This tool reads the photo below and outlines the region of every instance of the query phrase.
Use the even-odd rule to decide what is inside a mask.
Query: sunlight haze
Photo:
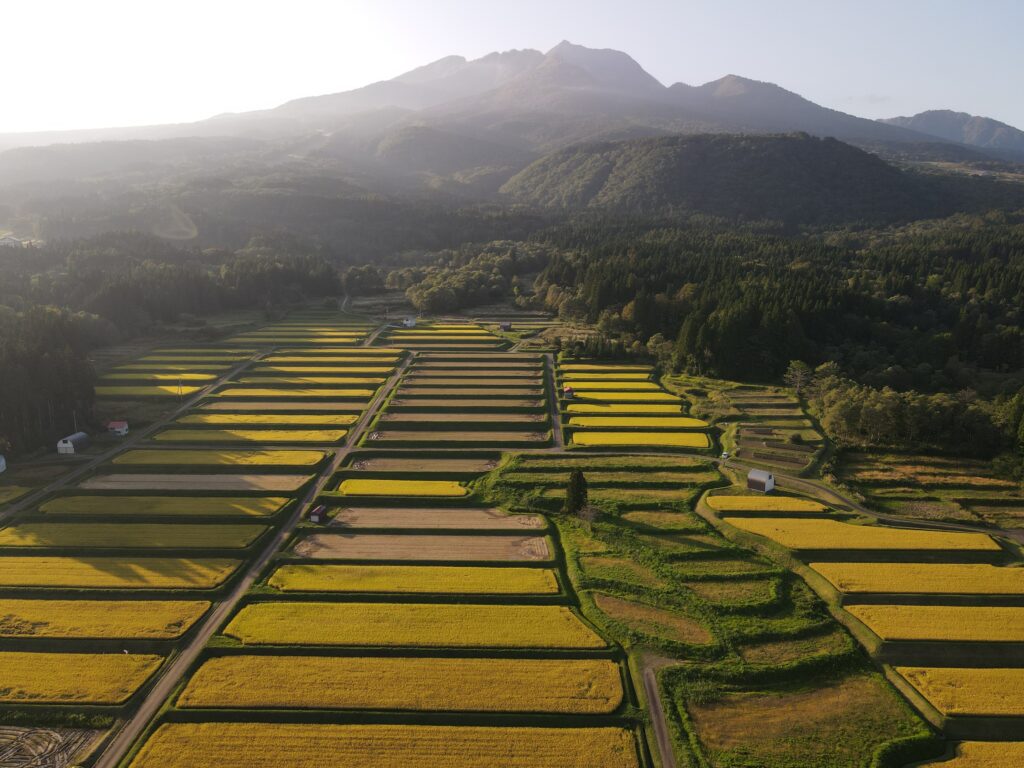
[[[270,108],[293,98],[343,91],[390,77],[450,54],[476,57],[513,48],[549,49],[564,38],[588,47],[624,50],[665,85],[680,81],[695,85],[732,73],[778,84],[823,105],[865,117],[888,117],[946,108],[992,117],[1018,126],[1024,123],[1024,103],[1012,94],[1012,78],[1024,68],[1024,53],[1016,39],[1024,25],[1024,4],[1000,0],[973,5],[944,2],[750,2],[542,2],[527,0],[515,3],[391,0],[332,2],[297,0],[288,3],[184,0],[158,3],[101,0],[91,3],[43,0],[5,6],[5,41],[0,54],[5,74],[5,107],[0,117],[0,132],[58,130],[195,121],[225,112]]]

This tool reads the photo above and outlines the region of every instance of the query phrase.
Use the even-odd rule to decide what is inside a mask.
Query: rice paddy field
[[[269,517],[279,513],[291,500],[285,497],[131,496],[69,495],[55,497],[40,505],[39,510],[42,514],[75,516],[79,515],[120,517],[125,516],[214,517]]]
[[[811,563],[811,567],[829,581],[838,591],[848,594],[872,593],[914,594],[1024,595],[1024,567],[998,567],[988,564],[923,563],[903,562],[899,563]]]
[[[193,492],[232,493],[250,492],[275,494],[296,492],[311,479],[311,475],[277,474],[183,474],[114,473],[96,475],[83,481],[79,487],[86,490],[101,491],[159,492],[164,491],[187,493]]]
[[[323,451],[309,450],[155,450],[137,449],[128,451],[116,457],[112,463],[119,466],[160,466],[167,467],[190,466],[232,467],[312,467],[324,460],[326,455]]]
[[[192,626],[212,605],[206,601],[63,600],[23,599],[0,599],[0,638],[139,638],[165,640],[178,638]]]
[[[343,495],[360,496],[392,496],[459,497],[464,496],[469,492],[464,486],[455,481],[435,480],[368,479],[350,478],[342,481],[338,488]]]
[[[241,564],[241,560],[220,558],[142,557],[109,557],[19,556],[0,556],[0,588],[85,589],[124,590],[179,589],[209,590],[223,585]]]
[[[0,530],[0,548],[94,548],[98,549],[123,548],[214,549],[218,548],[233,549],[248,547],[269,529],[265,526],[256,524],[174,523],[98,523],[24,522]]]
[[[236,428],[232,429],[168,429],[156,435],[154,439],[160,442],[185,443],[195,444],[212,443],[298,444],[304,443],[323,444],[333,444],[341,442],[347,434],[347,429],[253,429]]]
[[[320,559],[438,561],[458,562],[463,561],[545,561],[551,558],[551,550],[547,539],[541,536],[487,535],[454,535],[376,534],[366,533],[355,536],[339,533],[314,534],[299,541],[295,547],[295,553],[305,558]]]
[[[1019,485],[995,475],[990,464],[982,461],[925,455],[896,455],[879,452],[846,453],[840,469],[841,479],[864,495],[868,505],[879,512],[911,519],[955,522],[1009,529],[1024,528],[1024,492]]]
[[[539,648],[594,649],[607,647],[605,641],[567,607],[552,605],[475,605],[469,604],[272,602],[247,605],[227,625],[225,633],[247,645],[278,645],[474,648]]]
[[[351,565],[302,563],[280,565],[267,581],[268,585],[283,592],[389,593],[404,594],[556,594],[560,591],[554,571],[535,568],[393,565]]]
[[[876,526],[856,525],[832,520],[771,518],[735,518],[730,524],[745,531],[769,538],[785,547],[796,550],[867,551],[911,551],[916,552],[937,551],[1002,553],[1002,548],[986,534],[901,529]]]
[[[577,714],[607,714],[618,708],[623,698],[619,667],[610,659],[401,658],[377,658],[300,656],[228,656],[208,660],[195,674],[177,702],[183,708],[233,708],[384,709],[402,711],[530,712]]]
[[[801,497],[770,495],[731,495],[715,494],[707,497],[705,501],[709,507],[721,513],[738,512],[771,513],[817,513],[826,511],[827,507],[819,502]]]
[[[161,656],[143,654],[51,653],[17,652],[0,651],[0,667],[3,671],[3,685],[0,689],[0,704],[70,704],[113,705],[122,704],[144,684],[163,662]]]
[[[883,640],[890,641],[1006,642],[1024,642],[1024,608],[1016,607],[918,605],[854,605],[847,608],[848,612],[864,624]]]
[[[408,768],[487,768],[498,765],[508,768],[639,768],[634,735],[622,727],[518,727],[496,726],[278,724],[211,722],[207,723],[169,723],[161,726],[133,760],[130,768],[278,768],[284,764],[293,768],[313,768],[323,765],[324,755],[331,755],[338,763],[369,768],[385,768],[399,765]]]
[[[534,514],[507,514],[499,510],[489,508],[405,507],[343,507],[334,512],[330,525],[346,529],[418,529],[473,531],[537,531],[548,527],[545,518]]]
[[[948,716],[1024,717],[1024,700],[1018,695],[1024,685],[1024,668],[972,668],[896,667],[896,671],[920,692],[941,713]]]

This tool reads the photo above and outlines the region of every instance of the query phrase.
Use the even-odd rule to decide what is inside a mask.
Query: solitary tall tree
[[[587,483],[582,471],[578,469],[574,469],[570,474],[566,494],[565,506],[564,510],[566,514],[577,515],[583,508],[587,506],[588,496]]]
[[[802,397],[805,389],[811,382],[813,375],[813,371],[810,366],[803,362],[798,360],[794,360],[790,362],[784,376],[784,381],[795,389],[798,397]]]

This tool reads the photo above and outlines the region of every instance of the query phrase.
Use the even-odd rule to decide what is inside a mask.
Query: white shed
[[[752,490],[766,493],[770,493],[775,487],[775,482],[773,474],[763,470],[753,469],[748,472],[747,485],[748,490]]]
[[[58,441],[57,446],[57,454],[75,454],[83,450],[88,446],[90,439],[88,435],[84,432],[77,432]]]
[[[416,318],[412,317],[406,317],[403,321],[403,326],[407,328],[412,328],[416,327],[417,322]]]
[[[6,458],[2,455],[0,455],[0,474],[6,471],[7,467]]]

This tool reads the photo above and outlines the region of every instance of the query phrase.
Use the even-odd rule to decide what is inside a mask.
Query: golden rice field
[[[650,377],[650,371],[644,372],[618,371],[606,368],[598,369],[566,371],[563,367],[562,371],[565,383],[572,385],[573,380],[580,380],[590,382],[606,380],[611,381],[647,381]]]
[[[239,379],[239,383],[247,385],[273,385],[290,386],[295,385],[299,386],[310,385],[367,385],[378,386],[386,380],[381,377],[347,376],[340,374],[338,375],[310,376],[250,376]]]
[[[235,387],[228,387],[216,393],[218,396],[229,398],[264,398],[287,399],[319,398],[332,399],[354,399],[369,401],[375,393],[374,389],[303,388]]]
[[[81,547],[110,548],[245,548],[268,530],[267,526],[254,524],[122,523],[89,523],[25,522],[0,530],[0,547]]]
[[[100,381],[110,381],[115,382],[119,380],[148,381],[172,381],[207,382],[219,378],[214,374],[189,372],[171,372],[167,373],[155,372],[140,372],[131,373],[108,373],[102,377]]]
[[[811,567],[825,578],[839,591],[850,594],[863,593],[955,594],[993,595],[1024,595],[1024,567],[999,567],[987,564],[901,563],[810,563]]]
[[[681,403],[680,398],[669,393],[660,391],[641,392],[619,391],[610,392],[598,391],[589,391],[582,397],[587,400],[592,400],[613,402],[666,403]]]
[[[586,371],[590,370],[605,371],[621,371],[650,372],[653,370],[652,366],[646,365],[620,364],[596,363],[563,363],[558,366],[560,371]]]
[[[136,755],[129,768],[323,768],[327,755],[331,764],[369,768],[574,768],[639,768],[633,733],[620,727],[488,727],[478,726],[248,723],[213,723],[169,723],[160,726]]]
[[[467,495],[469,490],[456,481],[426,480],[357,479],[351,478],[343,480],[338,489],[342,493],[348,495],[377,496],[417,496],[440,497],[458,497]]]
[[[623,697],[619,666],[606,659],[382,658],[253,655],[212,658],[201,666],[178,699],[178,706],[205,708],[284,708],[491,712],[533,712],[579,714],[608,714],[618,709]]]
[[[555,573],[549,569],[516,567],[506,568],[447,566],[306,564],[286,564],[277,568],[268,580],[269,585],[282,591],[315,591],[353,593],[461,594],[556,594],[560,591]]]
[[[189,396],[198,392],[201,388],[197,386],[184,385],[180,387],[176,385],[128,386],[106,385],[97,385],[94,390],[97,397],[122,397],[126,398],[141,397],[164,397]]]
[[[0,702],[7,704],[73,704],[114,705],[124,703],[159,667],[164,658],[155,655],[123,654],[0,652],[0,668],[3,672],[3,681],[0,687]]]
[[[996,553],[1001,551],[999,545],[986,534],[900,529],[877,526],[864,526],[823,519],[753,518],[730,519],[730,524],[737,528],[768,538],[790,549],[826,550],[929,551],[980,551]]]
[[[157,434],[154,439],[158,441],[188,443],[202,443],[221,442],[228,443],[249,442],[261,444],[338,443],[348,434],[346,429],[218,429],[201,429],[168,429]]]
[[[591,427],[622,428],[629,429],[650,427],[688,429],[705,429],[710,425],[703,420],[689,417],[673,416],[623,416],[619,417],[611,416],[573,416],[569,419],[568,426],[573,427]]]
[[[596,403],[586,403],[572,402],[565,407],[568,414],[587,414],[604,415],[627,414],[655,414],[678,415],[683,413],[682,404],[670,405]]]
[[[31,557],[9,556],[0,558],[0,587],[9,588],[155,589],[210,589],[221,586],[234,572],[242,561],[233,559],[213,558],[177,558],[155,557],[138,558],[88,557]]]
[[[572,434],[572,442],[577,445],[584,446],[656,446],[679,447],[702,449],[710,447],[710,440],[706,434],[699,432],[666,433],[658,432],[614,432],[592,431],[579,431]]]
[[[183,364],[171,363],[144,363],[142,364],[128,364],[118,366],[113,370],[117,372],[130,371],[155,372],[180,371],[184,372],[197,371],[221,371],[228,370],[231,366],[225,363],[216,363],[212,364],[202,363]]]
[[[1024,686],[1024,668],[965,668],[895,667],[896,671],[915,687],[937,710],[948,716],[1024,716],[1024,699],[1018,694]]]
[[[224,426],[237,425],[267,425],[302,426],[306,425],[345,426],[353,424],[357,419],[357,414],[338,414],[334,413],[314,414],[225,413],[192,413],[177,419],[175,424]]]
[[[320,463],[326,456],[325,452],[318,450],[159,450],[136,449],[126,452],[116,457],[112,463],[117,465],[138,466],[232,466],[249,467],[314,466]]]
[[[355,374],[373,374],[379,377],[388,375],[394,370],[394,366],[339,365],[317,365],[307,364],[305,365],[272,365],[251,368],[253,372],[261,374],[267,373],[278,374],[320,374],[327,375],[331,374],[345,376]]]
[[[847,608],[848,612],[866,625],[884,641],[921,641],[925,640],[999,642],[1024,642],[1024,607],[901,605],[854,605]]]
[[[1012,742],[987,742],[972,741],[960,743],[957,747],[956,755],[953,759],[937,764],[933,768],[1018,768],[1024,764],[1024,741]]]
[[[246,605],[231,621],[224,632],[246,644],[407,647],[578,648],[605,648],[605,642],[565,606],[541,605],[534,606],[510,605],[271,602]]]
[[[327,355],[271,355],[263,358],[263,362],[275,365],[307,365],[346,364],[347,370],[357,370],[348,366],[349,363],[360,364],[368,364],[372,365],[397,362],[400,355],[396,354],[382,354],[371,357],[367,356],[337,355],[333,356]],[[351,350],[352,354],[358,350]]]
[[[163,491],[193,493],[202,491],[223,492],[263,492],[286,493],[298,491],[312,477],[308,475],[278,474],[239,474],[227,473],[205,474],[154,474],[133,472],[93,476],[83,481],[79,487],[90,490],[141,491]]]
[[[811,513],[822,512],[828,509],[825,505],[810,499],[796,497],[772,495],[712,495],[705,498],[707,505],[714,510],[724,512],[778,512]]]
[[[0,638],[96,638],[175,639],[188,630],[211,607],[207,601],[150,601],[112,600],[0,599]]]
[[[149,496],[112,496],[82,495],[56,497],[40,505],[40,511],[47,514],[78,515],[142,516],[146,515],[189,516],[269,517],[280,511],[290,500],[285,497],[225,497]]]
[[[572,387],[575,391],[586,392],[593,390],[626,390],[632,392],[636,391],[640,392],[649,391],[661,392],[660,387],[657,383],[645,380],[639,381],[604,380],[580,379],[563,379],[562,385]]]

